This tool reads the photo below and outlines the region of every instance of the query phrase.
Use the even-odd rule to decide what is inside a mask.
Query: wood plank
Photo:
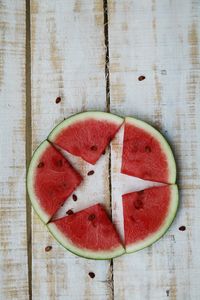
[[[43,140],[57,123],[70,114],[89,109],[106,110],[105,65],[105,57],[103,16],[103,2],[99,0],[91,2],[85,0],[81,1],[47,1],[31,0],[31,32],[32,40],[31,44],[32,56],[32,130],[33,150]],[[37,216],[33,212],[32,242],[33,264],[33,299],[100,299],[110,299],[111,292],[110,279],[110,261],[93,261],[80,258],[63,249],[50,235],[46,228],[41,223]],[[90,195],[90,199],[98,200],[109,204],[109,182],[104,184],[94,185],[86,184],[84,195]],[[98,171],[102,178],[108,178],[108,156],[98,166]],[[86,170],[85,165],[77,162],[77,167],[85,174]],[[97,275],[92,280],[87,274],[91,271]],[[54,248],[49,252],[45,252],[45,247],[50,245]],[[61,96],[61,102],[56,105],[55,98]],[[80,200],[78,193],[77,205]],[[77,209],[74,202],[73,210]],[[83,196],[83,190],[79,194]]]
[[[26,195],[25,178],[26,172],[25,133],[25,123],[26,119],[25,106],[26,101],[25,96],[25,11],[25,1],[20,0],[16,1],[9,1],[3,0],[0,4],[0,96],[1,100],[0,105],[0,141],[1,149],[0,162],[1,166],[0,179],[1,202],[0,231],[1,240],[0,247],[0,291],[1,299],[28,299],[28,277],[27,254],[26,221]]]
[[[200,95],[200,59],[199,54],[200,10],[199,1],[182,1],[178,0],[172,1],[144,1],[129,0],[131,1],[109,1],[108,19],[109,23],[110,83],[111,111],[123,115],[133,115],[152,123],[163,133],[170,142],[174,150],[178,167],[178,182],[180,190],[180,208],[176,219],[169,231],[162,239],[152,246],[134,254],[124,256],[114,261],[114,295],[116,300],[131,299],[135,300],[152,299],[200,299],[200,292],[199,288],[200,274],[199,241],[198,235],[200,226],[200,206],[199,202],[200,192],[199,178],[200,156],[200,121],[198,114],[200,107],[199,99]],[[114,180],[116,172],[120,168],[117,160],[113,160],[112,169],[112,176]],[[116,141],[112,148],[113,156],[117,157],[120,145]],[[117,213],[114,205],[113,217],[117,223]],[[186,225],[186,231],[179,231],[179,226]],[[142,81],[137,80],[140,75],[147,77]],[[113,181],[112,185],[117,187],[119,182]]]

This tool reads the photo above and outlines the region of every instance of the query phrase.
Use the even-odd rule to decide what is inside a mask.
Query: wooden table
[[[1,169],[0,174],[1,208],[1,235],[0,300],[25,299],[43,300],[50,299],[97,300],[111,299],[122,300],[153,300],[160,299],[199,300],[200,296],[200,171],[200,54],[200,2],[196,0],[137,0],[66,0],[0,0],[0,9],[1,52],[0,61],[0,121]],[[25,186],[26,171],[32,152],[41,141],[45,139],[52,127],[70,114],[89,109],[109,111],[122,115],[133,115],[154,124],[169,140],[175,153],[178,166],[178,182],[180,189],[180,208],[176,219],[169,231],[159,242],[144,250],[109,261],[95,261],[79,258],[64,250],[50,235],[31,208]],[[110,172],[114,176],[115,170],[112,163],[109,171],[109,155],[107,155],[102,177]],[[106,182],[102,187],[103,197],[109,201],[111,191]],[[87,274],[91,271],[97,275],[92,280]],[[51,252],[44,252],[47,245],[53,246]],[[55,100],[59,95],[62,100],[56,105]],[[137,80],[140,75],[147,77],[142,81]],[[180,231],[179,226],[186,226],[186,231]],[[90,187],[89,193],[94,193],[94,187]]]

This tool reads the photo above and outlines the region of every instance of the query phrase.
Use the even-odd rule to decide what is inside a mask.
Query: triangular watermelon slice
[[[27,186],[30,199],[35,210],[43,222],[46,223],[50,220],[55,213],[74,190],[80,183],[83,178],[76,172],[65,158],[47,141],[44,141],[35,151],[30,164],[27,177]]]
[[[125,251],[120,241],[120,239],[116,231],[105,210],[101,204],[97,204],[88,208],[73,214],[51,222],[47,225],[49,229],[52,234],[58,241],[61,244],[67,249],[72,252],[80,256],[93,259],[109,259],[118,256],[122,255]]]
[[[123,119],[115,115],[109,113],[101,112],[96,112],[87,112],[81,113],[74,115],[63,121],[57,126],[53,130],[48,137],[48,140],[54,143],[58,146],[66,150],[72,154],[80,157],[91,164],[95,164],[107,146],[113,138],[119,129],[123,122]]]
[[[163,186],[150,188],[142,191],[129,193],[122,196],[123,200],[124,228],[125,240],[125,244],[126,252],[129,253],[137,251],[142,249],[150,245],[160,238],[167,230],[174,218],[177,210],[178,204],[178,190],[176,185],[171,185],[167,186]]]
[[[155,129],[151,126],[144,122],[133,118],[127,117],[125,120],[124,137],[123,150],[122,161],[122,165],[121,172],[125,174],[141,178],[142,179],[172,184],[175,183],[176,175],[176,167],[174,157],[170,147],[162,135]]]

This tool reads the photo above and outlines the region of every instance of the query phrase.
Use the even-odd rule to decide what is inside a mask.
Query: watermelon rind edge
[[[178,208],[179,201],[178,188],[176,184],[172,185],[168,185],[171,190],[171,198],[169,210],[167,217],[165,219],[164,223],[157,232],[153,234],[149,237],[144,240],[144,241],[136,243],[131,244],[125,247],[126,249],[126,253],[129,254],[143,249],[149,246],[150,246],[161,238],[167,231],[175,218]]]
[[[48,215],[42,208],[39,204],[38,198],[37,197],[34,192],[34,186],[33,188],[34,178],[34,171],[36,166],[38,165],[40,157],[43,152],[50,144],[47,140],[44,140],[36,149],[34,152],[31,160],[29,166],[26,179],[27,189],[30,201],[34,210],[37,214],[43,223],[45,224],[49,222],[51,216]]]
[[[127,123],[132,124],[135,126],[144,130],[155,137],[160,144],[162,149],[165,154],[167,158],[168,163],[169,171],[168,181],[164,183],[172,184],[175,184],[176,180],[176,166],[175,159],[173,153],[169,144],[161,133],[156,129],[154,127],[143,121],[135,118],[133,117],[126,117],[125,120],[125,124]]]
[[[51,222],[46,225],[49,231],[59,244],[72,253],[84,258],[98,260],[107,260],[118,257],[124,254],[125,250],[122,245],[116,248],[109,251],[93,251],[88,249],[84,249],[76,246],[59,230],[53,222]]]
[[[112,121],[120,126],[123,124],[124,120],[124,119],[114,114],[106,112],[98,111],[89,111],[85,112],[81,112],[70,116],[66,119],[65,120],[60,122],[59,124],[55,126],[46,139],[53,143],[57,136],[63,128],[66,128],[71,125],[77,122],[86,120],[91,117],[97,119],[95,120],[99,120]]]

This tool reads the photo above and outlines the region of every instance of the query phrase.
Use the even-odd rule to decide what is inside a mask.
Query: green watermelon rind
[[[48,223],[51,217],[50,215],[49,215],[44,211],[39,203],[39,200],[34,191],[34,187],[33,185],[34,181],[35,171],[37,168],[38,163],[39,165],[41,155],[42,155],[47,148],[48,146],[49,148],[50,144],[47,140],[44,140],[36,149],[34,152],[30,163],[29,166],[27,174],[27,189],[30,201],[34,210],[37,214],[43,223],[46,224]]]
[[[126,248],[126,252],[127,254],[131,253],[136,252],[150,246],[161,238],[167,231],[171,225],[173,221],[174,220],[178,209],[179,199],[178,193],[178,189],[177,185],[169,185],[169,187],[171,190],[171,199],[168,213],[163,224],[157,232],[148,237],[144,240],[137,243],[129,244],[129,245],[124,248]]]
[[[59,244],[72,253],[84,258],[90,259],[101,260],[107,260],[118,257],[124,254],[125,250],[122,245],[114,249],[106,251],[94,251],[87,249],[80,248],[75,245],[61,232],[53,222],[47,223],[47,227],[49,231]]]
[[[105,112],[97,111],[86,111],[88,112],[83,112],[72,115],[68,117],[68,118],[61,122],[56,126],[54,128],[50,133],[47,138],[50,142],[54,143],[54,142],[56,138],[60,133],[62,129],[66,128],[71,125],[81,121],[87,120],[91,118],[97,120],[106,121],[111,122],[116,124],[120,127],[123,124],[124,120],[124,119],[114,114]]]
[[[162,150],[165,154],[167,159],[169,173],[168,180],[164,183],[173,184],[176,182],[176,165],[174,156],[170,146],[166,140],[160,132],[153,127],[147,123],[141,120],[131,117],[126,117],[125,119],[125,123],[131,124],[143,130],[153,136],[160,144]]]

